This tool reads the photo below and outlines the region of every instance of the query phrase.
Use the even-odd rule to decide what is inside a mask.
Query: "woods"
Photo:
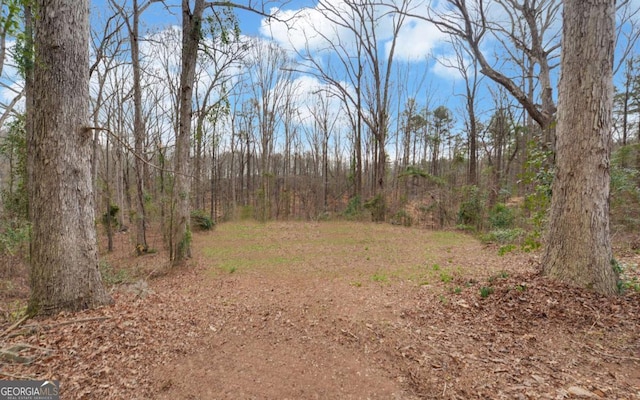
[[[0,382],[47,381],[65,398],[406,398],[632,398],[639,393],[640,263],[640,2],[633,0],[388,0],[220,1],[198,0],[0,0]]]
[[[151,1],[112,1],[91,7],[91,13],[68,41],[80,46],[72,58],[72,47],[38,41],[46,26],[27,4],[17,0],[3,3],[4,33],[3,62],[20,67],[2,81],[5,88],[21,87],[3,106],[3,233],[17,233],[28,221],[12,204],[28,204],[33,287],[38,287],[39,263],[62,257],[76,267],[46,267],[40,280],[48,283],[57,269],[74,276],[91,270],[83,287],[96,299],[82,299],[79,308],[109,301],[101,292],[97,264],[96,234],[106,233],[109,251],[115,234],[133,227],[131,247],[139,256],[165,247],[174,266],[190,258],[192,230],[235,219],[254,218],[261,221],[344,219],[385,222],[432,229],[457,228],[488,238],[501,236],[502,249],[543,250],[542,266],[547,274],[608,294],[618,291],[618,277],[612,266],[610,232],[635,230],[640,200],[633,186],[632,158],[640,159],[636,143],[637,120],[636,3],[607,4],[607,25],[572,25],[571,5],[552,0],[471,2],[451,0],[436,5],[407,0],[396,2],[322,1],[297,10],[285,4],[186,1],[174,5]],[[417,25],[431,30],[429,52],[404,39]],[[39,99],[41,91],[49,92],[52,79],[77,103],[66,104],[59,95]],[[170,15],[180,8],[176,21],[150,30],[152,15]],[[243,17],[262,20],[257,35],[243,34]],[[15,135],[26,135],[27,170],[18,168],[21,151]],[[61,62],[72,76],[52,75],[53,68],[40,66]],[[147,236],[149,229],[161,231],[163,241],[149,244]],[[49,236],[62,240],[59,248],[76,247],[78,256],[58,250]],[[452,79],[453,91],[433,86],[441,79]],[[584,32],[596,42],[572,41]],[[30,194],[27,201],[19,187],[26,182]],[[488,43],[497,46],[493,55],[485,50]],[[31,36],[37,52],[29,57]],[[63,210],[74,203],[74,217]],[[83,87],[64,87],[66,79]],[[24,134],[16,122],[25,117]],[[62,51],[64,59],[47,59]],[[610,184],[614,191],[609,209]],[[584,69],[585,59],[594,65]]]

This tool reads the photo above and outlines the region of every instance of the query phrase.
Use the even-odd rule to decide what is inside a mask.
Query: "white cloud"
[[[279,21],[267,19],[262,19],[260,30],[261,34],[271,38],[284,48],[291,51],[307,51],[314,52],[327,45],[327,41],[332,41],[346,33],[343,28],[337,26],[331,22],[316,8],[304,8],[299,10],[288,10],[277,12],[277,17]]]
[[[277,11],[277,20],[264,18],[261,22],[260,33],[272,39],[290,51],[315,53],[327,48],[332,44],[338,45],[347,49],[351,48],[355,42],[355,34],[348,26],[357,27],[358,21],[349,18],[354,12],[353,5],[349,5],[343,0],[324,0],[322,4],[312,8],[303,8],[296,10]],[[445,36],[432,24],[422,19],[413,17],[406,17],[396,41],[396,59],[406,61],[424,61],[430,54],[432,50]],[[375,22],[376,36],[381,46],[388,52],[391,45],[394,24],[398,19],[398,14],[390,13],[388,8],[379,5],[374,14]],[[422,4],[420,8],[414,7],[410,12],[419,15],[426,15],[426,6]]]
[[[426,21],[415,18],[410,18],[405,23],[399,33],[396,45],[396,56],[400,60],[421,62],[430,56],[432,51],[447,37],[432,24]]]
[[[298,112],[297,117],[298,123],[305,125],[311,125],[313,122],[313,115],[312,111],[317,105],[320,97],[326,102],[326,106],[330,115],[337,116],[342,113],[342,103],[336,98],[330,95],[332,91],[332,87],[323,83],[316,78],[308,75],[304,75],[296,78],[291,82],[294,88],[294,96]]]
[[[440,78],[452,81],[456,81],[462,79],[462,75],[460,71],[456,66],[458,62],[457,55],[450,53],[438,56],[436,61],[431,69],[434,75]]]

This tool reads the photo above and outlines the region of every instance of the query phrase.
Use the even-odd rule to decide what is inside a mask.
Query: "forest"
[[[189,123],[183,124],[181,114],[184,101],[181,82],[185,50],[180,26],[145,20],[145,14],[176,15],[180,6],[161,2],[108,1],[91,4],[90,76],[91,174],[96,218],[111,240],[113,234],[124,229],[132,231],[140,252],[147,252],[146,230],[158,226],[169,240],[176,175],[188,177],[189,212],[205,225],[241,218],[267,220],[350,218],[437,229],[457,227],[475,232],[497,230],[529,248],[537,248],[549,202],[553,172],[555,116],[560,58],[561,1],[522,1],[504,0],[486,3],[487,15],[479,14],[478,5],[457,1],[433,10],[420,2],[406,0],[387,4],[320,1],[315,7],[278,11],[274,17],[275,28],[263,27],[261,33],[289,27],[291,38],[244,35],[233,6],[204,9],[192,65],[193,81]],[[628,0],[617,5],[614,118],[612,128],[612,216],[616,229],[637,229],[635,184],[639,159],[635,146],[639,138],[640,88],[637,52],[637,4]],[[4,6],[3,56],[2,218],[9,248],[12,235],[19,237],[27,220],[26,163],[24,116],[24,18],[19,1],[8,1]],[[442,58],[425,53],[424,60],[412,60],[393,52],[402,48],[402,30],[420,23],[433,25],[446,50]],[[433,68],[446,68],[457,82],[455,91],[436,92],[430,81],[440,79]],[[260,15],[267,15],[269,3],[244,5]],[[186,164],[177,163],[178,151],[185,151]],[[461,30],[466,22],[475,27],[471,32]],[[313,38],[303,43],[297,35]]]
[[[278,40],[243,35],[239,18],[231,7],[213,7],[203,18],[195,66],[186,174],[189,178],[190,212],[208,224],[243,217],[261,220],[286,219],[360,218],[437,229],[455,227],[476,231],[509,228],[502,233],[529,247],[538,247],[553,174],[553,120],[558,94],[552,87],[559,74],[561,2],[555,1],[497,1],[485,6],[491,12],[478,17],[476,6],[454,1],[449,7],[469,8],[471,23],[479,28],[468,34],[460,29],[463,22],[437,10],[420,13],[425,6],[409,0],[380,5],[321,1],[312,11],[326,19],[316,26],[307,21],[303,34],[323,43],[283,46]],[[136,245],[146,252],[145,229],[158,224],[165,233],[169,231],[180,126],[181,31],[178,25],[140,26],[146,13],[176,13],[177,6],[155,2],[108,2],[92,5],[90,56],[92,148],[92,180],[96,213],[109,234],[125,228],[136,233]],[[636,229],[634,178],[640,158],[636,156],[640,94],[636,53],[637,19],[634,1],[618,4],[617,49],[615,55],[616,97],[612,132],[613,216],[617,227]],[[8,236],[20,233],[26,220],[24,105],[24,81],[20,72],[21,23],[5,24],[4,69],[5,105],[3,115],[3,223]],[[448,47],[446,57],[432,61],[453,70],[461,84],[456,92],[436,93],[430,88],[427,64],[408,61],[393,53],[403,27],[426,21],[436,22]],[[307,14],[303,11],[283,11],[278,23],[297,29]],[[19,2],[6,2],[3,9],[5,20],[20,18]],[[267,5],[248,5],[263,14]],[[448,97],[460,98],[455,104],[445,104]],[[489,42],[490,50],[482,49],[481,40]],[[514,24],[505,30],[504,21]]]
[[[482,0],[307,0],[303,1],[117,0],[1,0],[0,9],[0,379],[59,380],[69,398],[318,398],[563,398],[630,398],[640,395],[639,357],[640,293],[640,1]]]

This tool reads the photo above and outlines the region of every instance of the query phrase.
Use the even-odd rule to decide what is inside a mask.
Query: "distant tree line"
[[[230,2],[183,1],[180,7],[182,26],[155,31],[140,28],[146,11],[163,5],[152,0],[111,0],[95,12],[103,16],[73,39],[79,55],[87,44],[87,116],[79,116],[80,126],[55,128],[81,132],[82,144],[46,136],[42,124],[62,101],[50,104],[38,95],[46,81],[46,69],[39,69],[40,58],[54,64],[61,60],[47,57],[59,51],[42,35],[57,28],[38,11],[52,5],[11,0],[3,3],[0,30],[0,74],[5,61],[17,65],[18,74],[4,74],[1,83],[14,98],[2,107],[0,151],[2,158],[2,238],[9,238],[31,221],[32,239],[55,231],[52,226],[81,223],[50,221],[39,184],[52,189],[56,184],[50,173],[65,165],[76,173],[79,192],[82,168],[89,168],[88,195],[79,208],[92,207],[91,221],[104,227],[110,250],[116,230],[131,229],[131,248],[141,255],[149,251],[147,230],[160,229],[174,266],[190,256],[192,221],[207,226],[222,220],[253,217],[258,220],[348,218],[436,228],[455,227],[510,236],[529,250],[544,242],[542,233],[557,206],[553,188],[565,187],[563,162],[576,156],[567,150],[567,143],[578,143],[607,157],[588,163],[607,165],[613,148],[612,179],[592,184],[599,203],[612,182],[614,222],[631,229],[638,226],[637,172],[640,167],[640,72],[634,48],[639,33],[631,1],[622,1],[615,10],[603,0],[593,9],[619,21],[615,26],[585,26],[591,33],[617,36],[619,58],[588,76],[606,101],[613,72],[620,71],[624,79],[616,91],[613,114],[598,130],[599,143],[568,134],[571,122],[558,117],[563,88],[573,90],[564,74],[557,88],[554,83],[561,62],[588,51],[565,38],[565,48],[561,41],[561,0],[524,1],[496,0],[491,5],[501,12],[489,13],[485,3],[447,0],[444,8],[417,9],[414,1],[374,2],[347,0],[340,4],[319,0],[314,9],[341,35],[330,35],[317,26],[301,33],[322,41],[319,50],[306,45],[289,52],[273,41],[242,36],[234,9],[245,9],[269,17],[271,22],[294,26],[297,19],[266,11],[264,2]],[[441,95],[408,80],[411,64],[396,55],[399,33],[411,20],[428,21],[446,35],[453,57],[439,61],[463,79],[462,108],[453,110],[433,100]],[[564,28],[584,23],[572,13],[577,2],[564,2]],[[37,262],[38,244],[30,255],[36,271],[48,270]],[[592,211],[606,220],[607,238],[609,206]],[[561,259],[549,249],[545,254],[550,265]],[[610,239],[598,239],[609,259]],[[551,243],[556,222],[569,216],[551,217]],[[601,237],[583,227],[573,226],[577,232]],[[494,54],[488,54],[483,44],[492,39]],[[601,72],[606,80],[601,86],[592,78]],[[5,252],[11,249],[10,239],[2,239]],[[6,47],[6,38],[15,38],[16,46]],[[73,77],[54,77],[72,84]],[[72,192],[54,194],[65,200]],[[331,54],[330,58],[319,57],[317,51]],[[26,108],[17,106],[26,95]],[[55,164],[69,155],[67,164]],[[83,253],[95,251],[89,243]],[[41,287],[50,276],[43,273]],[[88,153],[71,153],[71,147]],[[593,284],[605,293],[612,290]]]

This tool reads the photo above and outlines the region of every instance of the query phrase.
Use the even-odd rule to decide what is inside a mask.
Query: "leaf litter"
[[[194,237],[196,249],[235,249],[239,254],[212,254],[199,250],[189,265],[143,283],[115,288],[113,305],[99,309],[32,320],[7,332],[11,324],[0,325],[0,349],[12,349],[22,359],[0,358],[0,379],[56,379],[61,381],[62,399],[303,399],[326,398],[357,399],[640,399],[640,296],[632,291],[623,296],[605,297],[541,277],[534,256],[514,253],[500,258],[495,249],[470,240],[439,246],[429,232],[374,224],[361,226],[344,252],[329,238],[349,227],[327,224],[273,223],[266,230],[260,225],[246,225],[234,238],[234,226]],[[252,268],[229,270],[221,267],[230,256],[251,261]],[[421,263],[424,276],[416,277],[416,263]],[[255,251],[263,257],[264,263],[254,263]],[[480,290],[490,287],[492,292],[483,297]],[[278,243],[269,249],[261,243]],[[140,258],[129,258],[130,262],[140,263]]]

